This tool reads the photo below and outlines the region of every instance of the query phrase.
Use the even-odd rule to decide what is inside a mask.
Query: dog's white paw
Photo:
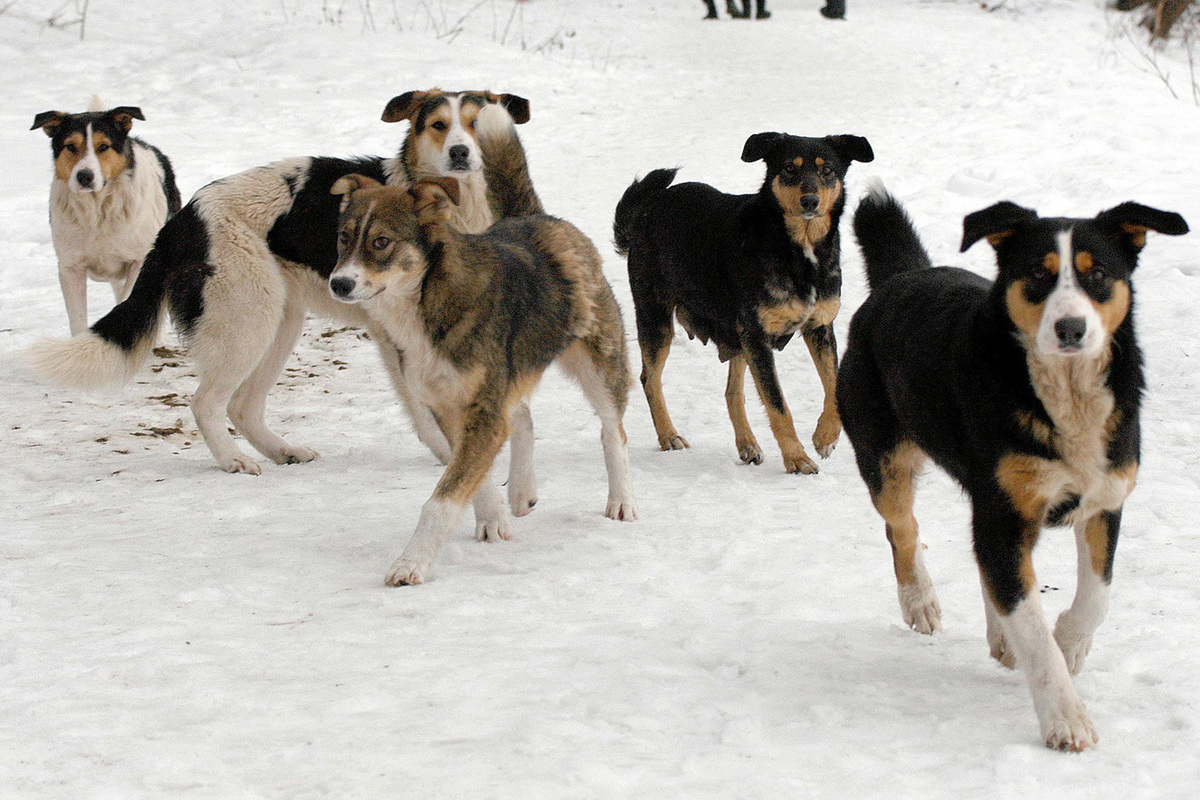
[[[607,505],[605,515],[607,518],[620,521],[635,521],[638,517],[636,505],[632,498],[623,500],[619,499],[610,499]]]
[[[998,661],[1001,665],[1009,669],[1016,669],[1017,667],[1014,655],[1003,634],[998,628],[993,631],[990,627],[987,633],[987,639],[989,646],[989,650],[991,657]]]
[[[900,606],[905,623],[912,629],[920,633],[928,635],[942,630],[940,604],[931,583],[924,585],[919,583],[898,586]]]
[[[512,536],[511,522],[507,514],[491,519],[477,519],[475,535],[477,540],[485,542],[489,541],[494,542],[498,540],[510,540]]]
[[[532,487],[516,486],[510,483],[508,494],[508,499],[512,514],[518,518],[529,514],[538,502],[536,488]]]
[[[298,464],[311,462],[319,457],[319,452],[310,448],[301,446],[289,445],[270,456],[276,464]]]
[[[233,473],[240,473],[252,475],[262,475],[262,470],[261,465],[254,459],[243,454],[227,459],[221,460],[221,466],[226,472]]]
[[[390,586],[418,585],[424,582],[423,575],[425,568],[402,556],[392,566],[386,576],[385,583]]]
[[[1082,702],[1078,698],[1064,699],[1063,706],[1049,719],[1042,724],[1043,737],[1047,747],[1062,751],[1079,752],[1094,746],[1098,743],[1099,738]]]
[[[1068,627],[1063,625],[1061,615],[1054,631],[1054,637],[1063,655],[1070,674],[1075,675],[1081,671],[1091,648],[1093,639],[1092,635],[1082,635],[1070,633]]]

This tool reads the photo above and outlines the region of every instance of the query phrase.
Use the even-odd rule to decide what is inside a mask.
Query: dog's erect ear
[[[332,186],[330,190],[331,194],[338,195],[347,195],[364,188],[374,188],[382,186],[380,182],[372,178],[359,174],[349,174],[338,179]]]
[[[71,115],[64,112],[54,111],[46,111],[36,115],[32,126],[29,130],[43,129],[47,136],[52,137],[56,134],[63,121]]]
[[[1036,211],[1018,205],[1009,201],[1002,201],[988,208],[966,215],[963,224],[964,232],[960,252],[964,252],[981,239],[986,237],[992,246],[996,247],[1006,238],[1013,233],[1017,223],[1038,219]]]
[[[1182,235],[1189,232],[1189,226],[1179,213],[1163,211],[1133,202],[1127,202],[1102,212],[1095,217],[1098,224],[1116,226],[1135,253],[1145,247],[1147,230],[1174,236]]]
[[[493,95],[502,107],[506,109],[512,118],[515,124],[523,124],[529,121],[530,117],[530,105],[528,100],[517,95],[511,94],[502,94],[500,95]]]
[[[392,98],[387,104],[381,118],[385,122],[392,123],[410,119],[431,92],[424,91],[410,91]]]
[[[146,120],[143,114],[139,107],[122,106],[111,109],[105,114],[114,120],[118,126],[127,132],[131,129],[133,120]]]
[[[872,147],[866,138],[860,136],[847,134],[845,135],[835,135],[826,137],[831,144],[846,161],[870,162],[874,160],[874,155]]]
[[[772,148],[785,139],[786,134],[775,132],[764,132],[751,135],[745,142],[741,159],[746,163],[762,160]]]

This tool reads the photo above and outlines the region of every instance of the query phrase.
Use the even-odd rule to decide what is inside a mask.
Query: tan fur
[[[1006,289],[1005,298],[1008,315],[1016,327],[1032,342],[1036,339],[1045,307],[1045,303],[1030,303],[1026,297],[1024,280],[1017,279]]]

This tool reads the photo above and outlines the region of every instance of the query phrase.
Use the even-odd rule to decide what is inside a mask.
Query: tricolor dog
[[[862,475],[891,545],[903,619],[915,630],[927,634],[940,629],[940,605],[924,563],[913,506],[916,478],[927,458],[945,469],[970,496],[975,553],[982,581],[991,654],[1004,665],[1024,670],[1045,743],[1051,748],[1078,751],[1095,745],[1098,736],[1070,677],[1082,667],[1106,610],[1123,505],[1137,478],[1140,446],[1139,405],[1144,384],[1141,355],[1135,336],[1132,277],[1149,230],[1179,236],[1189,229],[1182,216],[1129,202],[1086,219],[1040,218],[1035,211],[1005,201],[965,217],[962,250],[986,238],[996,251],[998,273],[995,282],[955,267],[934,268],[903,208],[878,186],[859,205],[854,222],[872,293],[853,318],[837,391],[840,414]],[[1031,554],[1044,526],[1073,525],[1078,553],[1078,583],[1073,601],[1051,630],[1042,611]]]
[[[453,448],[446,470],[423,509],[412,539],[386,576],[390,585],[423,583],[432,561],[469,502],[475,499],[476,531],[479,539],[510,538],[505,508],[487,502],[488,472],[511,430],[510,420],[553,362],[577,379],[602,423],[601,437],[609,483],[606,517],[622,520],[637,518],[622,424],[631,379],[619,307],[602,271],[601,259],[591,241],[569,222],[539,214],[503,218],[481,235],[461,234],[450,224],[458,199],[458,184],[444,179],[416,182],[411,189],[386,187],[370,177],[351,175],[335,181],[331,191],[344,196],[338,235],[339,260],[328,281],[332,297],[365,311],[404,352],[402,370],[411,398],[433,410]]]
[[[770,132],[751,135],[744,144],[743,162],[765,161],[767,174],[757,194],[731,196],[703,183],[672,184],[677,170],[656,169],[627,188],[615,211],[614,232],[618,252],[626,254],[642,359],[641,379],[661,449],[676,450],[690,446],[676,429],[666,408],[662,378],[677,319],[689,336],[716,343],[719,360],[730,362],[725,397],[741,461],[759,465],[763,456],[745,412],[744,377],[748,365],[789,473],[815,473],[819,469],[801,445],[778,379],[772,350],[782,350],[797,332],[803,336],[824,387],[825,402],[812,439],[819,455],[826,458],[834,447],[841,431],[834,398],[838,352],[832,325],[840,307],[841,280],[839,222],[844,206],[844,180],[851,161],[873,161],[873,150],[866,139],[852,134],[814,138]]]
[[[525,156],[512,124],[529,120],[529,102],[515,95],[434,91],[399,94],[385,106],[383,121],[410,123],[401,151],[394,158],[293,158],[253,169],[206,185],[163,229],[129,298],[82,335],[69,341],[42,341],[30,351],[34,371],[60,383],[84,388],[123,383],[135,373],[150,353],[165,306],[195,362],[200,381],[191,404],[199,429],[222,470],[258,474],[262,467],[238,447],[228,429],[226,419],[262,454],[278,464],[306,462],[318,456],[315,450],[288,442],[268,427],[264,418],[265,401],[295,345],[309,311],[368,329],[422,439],[443,462],[450,449],[429,408],[410,401],[401,372],[402,353],[361,307],[332,300],[326,283],[337,261],[338,199],[329,193],[332,185],[343,176],[357,172],[402,188],[427,177],[449,178],[459,185],[461,203],[455,207],[449,224],[463,231],[483,231],[501,216],[542,210],[528,178]],[[520,472],[508,485],[514,513],[526,513],[536,500],[531,458],[532,424],[526,411],[514,435],[514,468]],[[487,176],[492,166],[503,166],[504,191],[491,192]]]
[[[134,119],[145,120],[141,109],[129,105],[106,110],[95,100],[91,111],[75,114],[49,110],[36,115],[31,130],[41,129],[50,137],[55,173],[50,192],[50,223],[71,336],[87,329],[87,279],[110,283],[118,303],[128,296],[158,232],[166,220],[180,209],[180,196],[170,162],[160,150],[129,134]]]

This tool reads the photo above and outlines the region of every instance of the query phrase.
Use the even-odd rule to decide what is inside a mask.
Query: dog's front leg
[[[401,556],[392,566],[385,579],[388,585],[397,586],[423,583],[435,556],[488,475],[496,456],[508,437],[509,427],[508,417],[498,399],[477,397],[471,403],[463,418],[462,434],[456,438],[449,463],[432,496],[423,506],[416,530]]]
[[[785,470],[790,473],[814,474],[819,471],[817,465],[806,453],[796,434],[793,420],[779,384],[772,351],[761,336],[743,336],[743,349],[760,398],[766,409],[771,429],[782,452]]]
[[[1081,669],[1090,649],[1094,632],[1106,616],[1112,575],[1112,567],[1121,519],[1121,509],[1114,511],[1103,511],[1075,525],[1078,557],[1076,594],[1071,606],[1059,616],[1054,631],[1054,637],[1062,651],[1071,674],[1077,674]]]
[[[87,271],[83,265],[67,266],[59,264],[59,278],[68,316],[70,335],[75,336],[87,329]]]
[[[1041,606],[1039,586],[1032,564],[1032,549],[1038,537],[1041,516],[1016,510],[1015,503],[1006,496],[985,492],[972,495],[975,551],[985,585],[996,611],[1005,649],[1025,675],[1039,721],[1043,740],[1048,747],[1060,750],[1080,751],[1096,745],[1098,738],[1094,726],[1072,682],[1067,662],[1047,623]]]
[[[836,381],[838,362],[837,343],[832,324],[825,324],[804,332],[804,338],[819,375],[824,391],[824,406],[813,435],[813,443],[821,458],[827,458],[832,452],[840,435],[842,428],[836,400]]]

